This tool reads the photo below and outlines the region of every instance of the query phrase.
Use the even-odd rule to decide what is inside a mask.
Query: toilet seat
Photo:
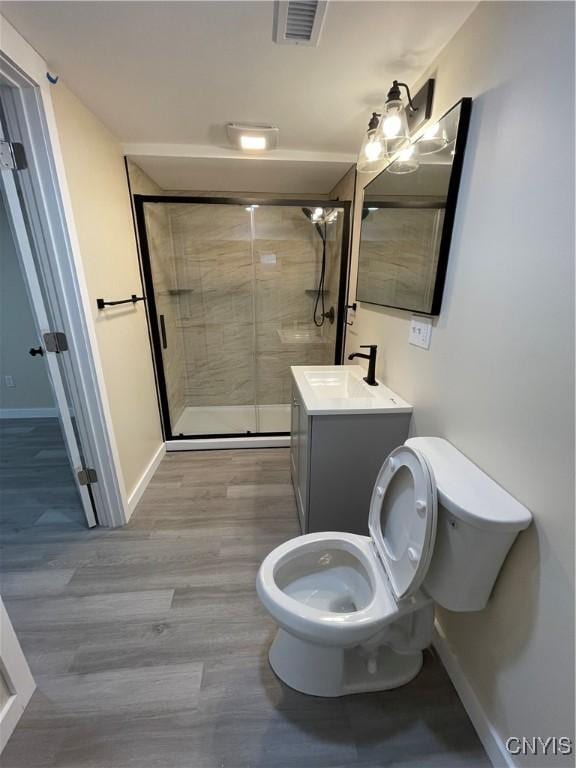
[[[304,535],[288,541],[273,550],[263,561],[257,577],[257,590],[262,602],[281,627],[307,641],[330,645],[344,646],[362,642],[388,623],[429,603],[430,599],[418,590],[430,565],[435,540],[437,509],[436,490],[432,472],[424,456],[414,448],[401,447],[391,453],[379,472],[370,503],[369,520],[370,537],[341,532],[324,532]],[[309,575],[309,595],[323,588],[323,572],[332,551],[346,551],[362,566],[369,581],[370,596],[362,606],[345,612],[315,605],[308,599],[299,597],[283,584],[282,573],[290,572],[294,581],[300,573]]]
[[[280,626],[306,640],[336,646],[353,645],[374,634],[383,623],[391,621],[404,611],[397,604],[385,579],[381,576],[382,570],[370,537],[342,532],[322,532],[303,535],[288,541],[274,549],[264,560],[260,567],[257,578],[257,592],[264,605]],[[370,599],[360,610],[344,613],[319,608],[294,598],[277,583],[278,575],[281,568],[291,563],[296,563],[311,555],[317,555],[319,562],[328,550],[344,550],[358,560],[365,570],[370,582]]]
[[[413,595],[421,586],[429,567],[435,543],[437,515],[437,494],[432,470],[424,455],[415,449],[405,446],[393,450],[381,467],[372,493],[369,516],[369,530],[381,563],[384,567],[394,596],[399,599]]]

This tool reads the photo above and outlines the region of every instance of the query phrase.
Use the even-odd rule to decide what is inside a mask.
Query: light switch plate
[[[432,326],[432,320],[429,318],[413,315],[411,321],[409,335],[409,343],[424,349],[429,349],[431,340]]]

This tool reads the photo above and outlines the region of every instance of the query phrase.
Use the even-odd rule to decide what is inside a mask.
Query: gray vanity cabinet
[[[290,459],[292,480],[299,514],[301,530],[308,533],[306,519],[308,504],[309,473],[310,455],[310,438],[311,418],[307,412],[303,401],[296,386],[294,385],[291,412],[291,446]]]
[[[388,454],[407,439],[411,413],[326,414],[309,415],[297,386],[293,383],[291,447],[291,472],[302,532],[339,531],[367,534],[369,505],[374,483],[381,465]]]

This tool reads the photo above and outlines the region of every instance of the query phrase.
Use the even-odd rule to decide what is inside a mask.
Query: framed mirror
[[[419,140],[409,146],[364,189],[357,287],[357,301],[437,316],[440,311],[455,212],[471,109],[471,99],[465,97],[435,123],[429,126]]]

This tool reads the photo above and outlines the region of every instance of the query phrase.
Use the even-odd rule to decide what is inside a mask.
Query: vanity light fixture
[[[383,114],[378,130],[379,138],[383,146],[386,157],[392,156],[408,144],[410,140],[410,134],[407,117],[406,109],[402,100],[400,86],[405,87],[409,106],[414,112],[417,108],[413,104],[408,86],[395,80],[388,92]]]
[[[226,127],[227,135],[230,142],[235,148],[248,152],[258,152],[267,151],[277,148],[279,129],[273,125],[261,124],[249,124],[229,123]]]
[[[357,167],[358,172],[375,172],[381,170],[386,160],[389,160],[409,144],[411,135],[431,116],[434,90],[434,79],[429,79],[413,98],[407,84],[395,80],[388,92],[384,109],[382,113],[373,112],[360,152]],[[403,103],[401,88],[405,88],[408,104],[407,109]]]
[[[389,157],[399,151],[409,143],[410,137],[431,115],[434,90],[434,80],[430,78],[412,99],[408,84],[394,80],[392,86],[388,92],[379,131],[384,142],[385,154]],[[401,88],[405,88],[408,104],[406,108],[402,100]]]

